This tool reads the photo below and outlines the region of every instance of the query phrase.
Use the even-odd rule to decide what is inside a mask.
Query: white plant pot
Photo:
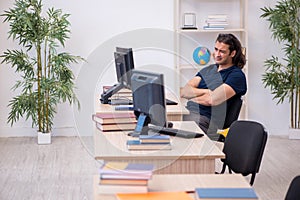
[[[38,132],[38,144],[51,144],[51,133],[46,133]]]
[[[300,139],[300,129],[297,129],[289,128],[288,132],[289,136],[289,139]]]

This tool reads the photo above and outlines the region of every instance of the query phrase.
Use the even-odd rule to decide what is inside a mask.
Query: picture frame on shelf
[[[194,13],[184,13],[183,16],[183,24],[182,29],[197,29],[196,22],[196,14]]]

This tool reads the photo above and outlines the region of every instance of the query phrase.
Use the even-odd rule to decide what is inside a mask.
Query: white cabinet
[[[187,81],[194,77],[197,71],[206,66],[197,64],[193,59],[193,55],[194,49],[200,46],[208,48],[212,54],[215,42],[215,41],[219,33],[232,33],[238,37],[246,51],[246,59],[247,57],[248,42],[247,25],[247,12],[248,8],[247,4],[247,0],[175,0],[174,9],[174,34],[175,32],[174,43],[175,61],[176,71],[178,75],[178,88],[179,88],[185,85]],[[204,25],[205,27],[207,18],[212,15],[221,15],[226,16],[228,25],[225,26],[223,30],[204,30]],[[194,13],[196,17],[196,25],[197,29],[182,29],[184,22],[184,17],[185,13]],[[246,118],[247,114],[246,97],[245,99],[240,118]],[[247,63],[244,69],[244,71],[247,77]],[[214,63],[213,59],[211,57],[209,64]]]

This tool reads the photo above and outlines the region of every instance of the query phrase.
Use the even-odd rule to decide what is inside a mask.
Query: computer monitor
[[[164,85],[164,79],[163,74],[156,73],[137,70],[133,70],[131,78],[131,86],[133,97],[133,109],[137,119],[137,125],[134,131],[131,135],[135,134],[148,134],[148,124],[151,124],[162,127],[165,127],[167,123],[166,116],[166,107]]]
[[[124,78],[123,83],[124,87],[131,89],[131,72],[134,68],[134,66],[133,53],[132,48],[130,48],[116,47],[115,60],[117,59],[116,56],[120,56],[124,58],[125,68],[125,73],[123,75]],[[123,53],[123,57],[122,55]]]
[[[117,79],[118,83],[114,85],[106,91],[104,91],[101,95],[101,100],[100,98],[101,103],[105,104],[109,103],[109,98],[123,88],[127,88],[130,89],[131,87],[131,70],[134,69],[133,55],[132,48],[128,48],[116,47],[116,52],[114,52],[114,56],[116,72]]]

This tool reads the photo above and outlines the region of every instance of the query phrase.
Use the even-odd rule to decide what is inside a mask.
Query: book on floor
[[[258,199],[258,198],[253,188],[196,188],[195,191],[195,196],[197,200],[226,200],[230,199],[239,200],[245,200]]]

